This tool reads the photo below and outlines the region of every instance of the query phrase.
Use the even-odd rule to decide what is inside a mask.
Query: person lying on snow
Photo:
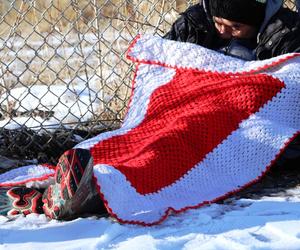
[[[261,60],[292,52],[300,52],[300,19],[299,14],[281,6],[283,1],[275,0],[204,0],[184,11],[173,25],[171,29],[164,37],[168,39],[184,42],[195,43],[231,56],[237,57],[247,60]],[[56,167],[55,184],[51,185],[44,191],[21,187],[15,187],[1,192],[0,210],[3,215],[38,213],[44,213],[49,217],[55,219],[71,219],[85,215],[107,214],[107,211],[97,192],[95,183],[91,171],[85,171],[93,161],[89,151],[84,149],[71,149],[64,153],[60,158]],[[297,137],[286,149],[281,158],[277,161],[277,165],[284,165],[288,161],[300,161],[300,141]]]

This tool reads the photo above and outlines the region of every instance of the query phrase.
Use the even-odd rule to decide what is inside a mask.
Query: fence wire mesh
[[[124,54],[129,44],[137,34],[146,32],[161,35],[167,31],[180,12],[198,1],[168,0],[55,0],[48,1],[39,0],[1,0],[0,5],[0,155],[19,158],[36,159],[40,162],[48,161],[55,162],[58,156],[65,150],[73,146],[80,141],[104,130],[114,129],[120,126],[125,113],[131,89],[132,65],[125,59]],[[291,8],[296,8],[291,0],[284,3]]]

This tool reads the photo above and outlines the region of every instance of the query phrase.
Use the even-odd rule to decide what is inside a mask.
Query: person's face
[[[232,21],[220,17],[216,17],[214,16],[213,18],[215,26],[221,38],[225,39],[238,38],[247,39],[255,37],[257,33],[257,31],[256,27],[245,24]]]

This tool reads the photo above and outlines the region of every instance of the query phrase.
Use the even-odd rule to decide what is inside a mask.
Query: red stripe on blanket
[[[268,75],[260,74],[244,75],[206,72],[194,70],[177,69],[175,77],[167,84],[156,89],[151,96],[146,115],[139,125],[124,135],[116,136],[98,143],[91,150],[95,164],[107,164],[113,166],[122,172],[139,193],[144,194],[155,192],[181,178],[234,131],[238,128],[240,122],[256,112],[284,87],[284,83]]]

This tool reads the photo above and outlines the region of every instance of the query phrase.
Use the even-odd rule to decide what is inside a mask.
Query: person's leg
[[[89,150],[81,149],[72,149],[65,152],[60,158],[56,168],[55,180],[55,184],[48,187],[43,196],[43,200],[44,204],[43,208],[46,215],[51,218],[56,219],[61,219],[66,220],[75,218],[80,216],[93,215],[103,215],[108,213],[96,189],[96,185],[93,176],[93,160],[90,154]]]

